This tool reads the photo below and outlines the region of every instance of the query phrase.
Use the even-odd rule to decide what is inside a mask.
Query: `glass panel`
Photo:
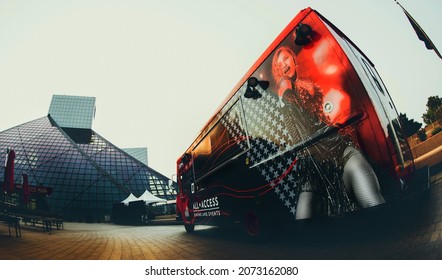
[[[194,149],[193,153],[195,173],[195,179],[197,180],[211,172],[223,164],[249,149],[248,139],[246,133],[241,110],[240,102],[236,102],[229,111],[225,114],[221,118],[202,139]]]

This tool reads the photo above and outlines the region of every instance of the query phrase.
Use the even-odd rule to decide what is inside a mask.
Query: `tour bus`
[[[183,221],[186,231],[193,232],[195,224],[222,225],[229,223],[241,223],[249,235],[256,236],[264,229],[278,223],[288,223],[318,217],[331,217],[387,203],[405,191],[407,179],[415,169],[409,146],[403,134],[394,104],[374,65],[354,43],[327,19],[311,8],[306,8],[295,17],[243,77],[203,128],[190,146],[177,160],[177,177],[179,189],[176,203],[178,219]]]

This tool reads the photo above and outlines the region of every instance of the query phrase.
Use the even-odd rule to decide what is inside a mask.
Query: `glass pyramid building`
[[[93,118],[95,114],[95,97],[86,97],[54,95],[50,107],[48,116],[37,119],[0,132],[0,161],[5,162],[7,148],[13,149],[16,153],[14,182],[20,184],[22,173],[28,174],[29,185],[51,187],[53,192],[46,198],[51,212],[62,215],[66,220],[94,222],[101,222],[107,220],[111,215],[113,204],[122,201],[131,193],[138,197],[147,189],[154,195],[168,200],[175,199],[177,192],[176,183],[171,181],[166,177],[117,147],[95,132],[91,127]],[[4,168],[0,172],[0,178],[3,178]]]

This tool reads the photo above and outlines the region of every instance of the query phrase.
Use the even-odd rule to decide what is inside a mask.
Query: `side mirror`
[[[185,164],[189,163],[191,158],[191,154],[187,153],[186,152],[183,156],[182,155],[181,162]]]

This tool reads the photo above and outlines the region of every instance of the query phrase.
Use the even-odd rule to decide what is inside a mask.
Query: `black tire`
[[[262,222],[259,217],[255,211],[249,211],[245,214],[244,221],[244,227],[246,234],[250,237],[255,238],[259,236],[262,231]]]
[[[186,232],[191,233],[193,233],[195,228],[195,225],[193,224],[184,224],[184,225]]]
[[[271,235],[270,236],[271,229],[269,220],[265,218],[264,211],[259,211],[255,209],[249,211],[245,213],[243,224],[245,230],[246,238],[250,241],[256,243],[262,243],[268,241]]]

